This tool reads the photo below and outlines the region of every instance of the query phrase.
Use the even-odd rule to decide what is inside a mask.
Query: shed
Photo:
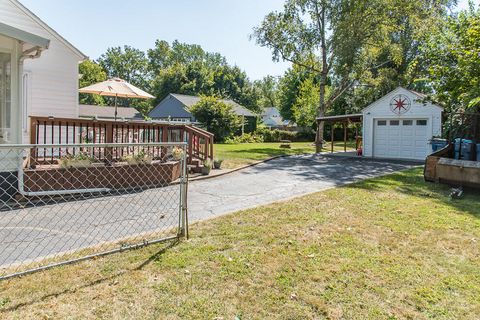
[[[427,101],[425,95],[402,87],[399,87],[364,108],[360,114],[321,117],[317,118],[318,122],[323,121],[333,123],[343,123],[345,140],[347,136],[346,132],[348,124],[358,122],[362,123],[363,138],[356,141],[362,143],[362,155],[368,157],[419,160],[424,160],[432,151],[431,138],[441,136],[442,130],[442,107]]]
[[[362,110],[363,118],[363,155],[369,157],[423,160],[431,153],[431,147],[430,142],[433,137],[440,136],[442,131],[442,116],[443,108],[430,102],[425,102],[425,95],[402,87],[399,87],[371,104]]]

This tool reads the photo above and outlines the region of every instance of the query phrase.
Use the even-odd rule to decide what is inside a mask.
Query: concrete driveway
[[[179,201],[178,203],[179,185],[174,185],[163,188],[151,189],[136,193],[51,204],[0,212],[0,267],[54,256],[71,257],[66,253],[94,246],[100,251],[114,248],[122,243],[121,239],[135,239],[140,242],[144,237],[151,239],[175,234],[175,228],[178,224]],[[188,195],[189,221],[196,221],[210,218],[231,212],[277,201],[368,178],[390,173],[412,167],[415,164],[390,161],[376,161],[363,159],[321,155],[304,155],[280,158],[230,174],[210,179],[190,182]]]
[[[330,155],[300,155],[280,158],[223,176],[205,180],[194,181],[189,184],[189,196],[188,200],[190,221],[197,221],[232,212],[294,197],[368,178],[387,174],[413,167],[419,163],[384,160],[378,160]]]

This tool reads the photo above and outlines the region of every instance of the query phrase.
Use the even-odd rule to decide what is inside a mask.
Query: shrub
[[[257,134],[251,133],[244,133],[243,135],[230,137],[225,140],[225,143],[231,144],[244,143],[259,143],[264,142],[264,140],[263,136]]]
[[[225,138],[231,136],[238,128],[240,124],[240,119],[234,112],[232,107],[219,100],[214,97],[202,97],[199,102],[191,107],[190,111],[198,121],[205,125],[206,130],[214,134],[215,140],[221,142],[225,140]]]

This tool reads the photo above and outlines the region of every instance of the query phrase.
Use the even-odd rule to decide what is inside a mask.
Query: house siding
[[[50,40],[50,47],[42,53],[39,59],[26,59],[23,64],[23,72],[28,74],[28,87],[24,90],[27,90],[24,96],[28,96],[27,111],[27,115],[65,117],[78,117],[78,63],[84,59],[76,52],[75,52],[53,33],[48,30],[25,12],[21,6],[13,0],[0,0],[0,13],[2,17],[2,22],[17,28]],[[23,136],[24,142],[28,142],[28,132],[24,129]]]

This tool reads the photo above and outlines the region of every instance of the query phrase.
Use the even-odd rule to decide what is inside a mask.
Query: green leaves
[[[207,131],[213,133],[215,137],[215,141],[223,142],[228,137],[237,131],[240,126],[240,118],[235,113],[231,105],[225,103],[212,96],[203,96],[199,102],[193,106],[189,110],[199,122],[206,126]]]

